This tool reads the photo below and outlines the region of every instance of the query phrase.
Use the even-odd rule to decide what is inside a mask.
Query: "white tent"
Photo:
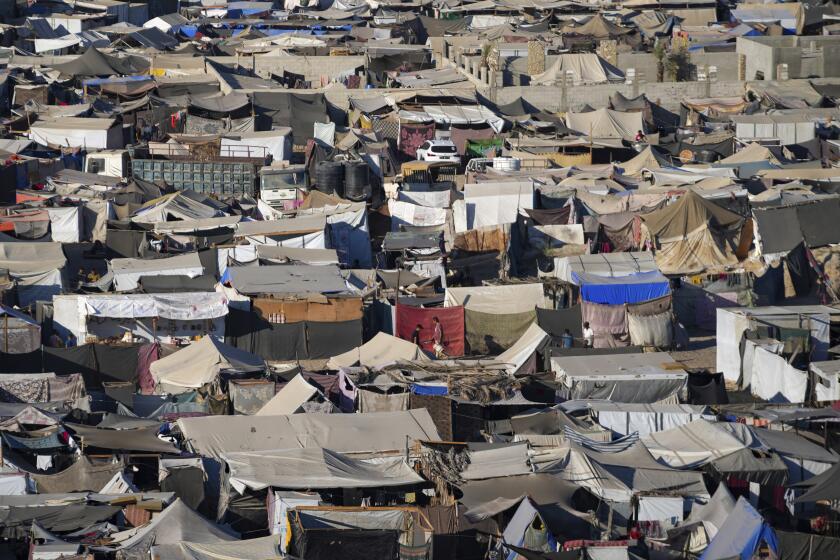
[[[202,275],[204,270],[197,252],[192,252],[161,259],[140,259],[126,258],[112,259],[110,265],[113,275],[115,291],[129,291],[137,288],[140,278],[144,276],[186,276],[192,278]]]
[[[55,295],[61,292],[64,282],[62,271],[66,264],[66,259],[60,242],[0,242],[0,269],[7,270],[16,287],[20,304],[26,306],[38,300],[49,300]]]
[[[460,207],[462,216],[456,216],[455,223],[457,234],[469,230],[515,223],[521,209],[534,209],[534,185],[532,181],[524,182],[495,182],[465,185],[463,205],[459,204],[453,204],[453,210]]]
[[[29,139],[45,146],[91,149],[115,149],[124,147],[124,143],[122,126],[117,123],[115,119],[72,117],[65,117],[44,121],[39,121],[30,127]]]

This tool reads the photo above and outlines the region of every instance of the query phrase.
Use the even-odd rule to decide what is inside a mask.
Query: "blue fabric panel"
[[[662,274],[656,271],[614,278],[602,277],[587,274],[579,275],[573,272],[573,277],[581,286],[581,297],[587,302],[610,305],[619,305],[628,303],[638,303],[662,297],[670,293],[670,283]]]
[[[418,395],[433,396],[443,396],[448,395],[448,389],[446,386],[434,385],[428,385],[412,384],[411,389],[413,393]]]

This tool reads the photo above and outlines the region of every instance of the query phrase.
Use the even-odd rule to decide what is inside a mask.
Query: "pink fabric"
[[[412,158],[416,158],[416,151],[425,141],[434,139],[435,129],[434,124],[401,124],[399,135],[399,151]]]
[[[141,345],[138,350],[137,375],[141,394],[148,395],[154,394],[155,384],[154,380],[150,372],[150,365],[160,358],[160,346],[158,342]]]

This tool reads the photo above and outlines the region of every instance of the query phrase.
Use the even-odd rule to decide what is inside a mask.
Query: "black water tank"
[[[350,161],[345,164],[345,172],[344,176],[345,188],[344,197],[350,200],[358,202],[366,200],[370,198],[372,191],[370,181],[369,166],[363,161]]]
[[[316,166],[315,189],[328,194],[335,194],[344,197],[344,166],[343,162],[323,161]]]

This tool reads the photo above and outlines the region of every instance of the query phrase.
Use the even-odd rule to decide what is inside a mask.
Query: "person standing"
[[[435,357],[439,359],[446,358],[444,343],[444,334],[442,326],[438,317],[434,315],[433,320],[434,329],[433,334],[433,348],[435,355]]]
[[[563,330],[564,331],[561,337],[561,343],[563,348],[572,348],[574,344],[574,340],[573,336],[568,328]]]
[[[417,346],[422,348],[421,334],[422,330],[422,324],[417,324],[412,334],[411,342]]]
[[[584,322],[583,327],[583,333],[584,343],[585,347],[590,348],[594,348],[594,331],[590,326],[590,322]]]

